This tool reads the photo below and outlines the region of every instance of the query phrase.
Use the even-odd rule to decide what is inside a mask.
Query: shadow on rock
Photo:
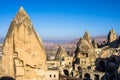
[[[0,78],[0,80],[16,80],[13,78],[8,76],[4,76]]]

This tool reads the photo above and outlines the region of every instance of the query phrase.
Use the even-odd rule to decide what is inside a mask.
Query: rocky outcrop
[[[101,80],[120,80],[118,73],[119,75],[119,68],[120,60],[120,56],[114,55],[109,56],[111,57],[105,58],[98,58],[95,63],[96,63],[96,70],[98,70],[100,72],[104,72],[106,73],[102,76]]]
[[[108,37],[108,41],[103,41],[103,42],[100,46],[99,44],[99,48],[105,47],[108,46],[111,48],[118,48],[120,43],[120,41],[118,37],[117,39],[116,32],[112,29],[113,30],[109,31]]]
[[[85,33],[83,37],[84,41],[85,39],[89,44],[91,41],[90,36],[88,32],[89,31],[85,31]]]
[[[90,37],[89,33],[87,32],[86,31],[83,37],[84,38],[80,38],[77,44],[77,49],[76,50],[77,52],[75,53],[86,52],[84,53],[89,52],[90,49],[93,49],[92,43]]]
[[[112,29],[113,30],[109,31],[108,37],[108,41],[109,43],[115,41],[116,39],[116,32]]]
[[[98,48],[98,46],[96,41],[95,38],[92,42],[92,44],[94,48]]]
[[[96,57],[95,50],[94,50],[90,36],[88,32],[85,32],[84,36],[82,37],[84,38],[80,38],[77,44],[77,47],[75,53],[75,57],[78,58],[80,57],[80,54],[87,53],[89,58],[91,59],[89,60],[94,60]]]
[[[82,38],[80,38],[77,44],[77,53],[84,52],[88,52],[89,49],[91,49],[91,47],[87,41]]]
[[[57,51],[56,58],[56,59],[60,59],[64,57],[68,56],[66,50],[62,47],[60,46]]]
[[[31,22],[29,17],[23,8],[21,7],[18,12],[16,16],[11,23],[11,24],[6,37],[4,41],[3,50],[2,65],[3,71],[4,69],[3,75],[6,75],[15,78],[17,80],[45,80],[45,71],[47,70],[46,57],[45,51],[41,40],[36,33]]]

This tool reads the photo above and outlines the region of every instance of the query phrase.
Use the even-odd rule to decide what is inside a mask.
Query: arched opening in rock
[[[88,53],[83,53],[84,58],[85,57],[88,57]]]
[[[64,57],[63,58],[62,56],[61,61],[64,61]]]
[[[98,74],[94,74],[94,80],[99,80],[100,76]]]
[[[73,72],[71,73],[72,77],[74,76]]]
[[[83,69],[79,66],[77,67],[78,71],[81,71]]]
[[[80,59],[78,57],[75,61],[76,64],[80,64]]]
[[[79,78],[82,79],[82,74],[81,75],[80,73]]]
[[[90,74],[89,73],[85,73],[84,78],[86,79],[90,79]]]
[[[102,59],[99,63],[100,71],[105,71],[105,63]]]
[[[66,68],[64,71],[64,74],[67,76],[69,76],[69,72]]]

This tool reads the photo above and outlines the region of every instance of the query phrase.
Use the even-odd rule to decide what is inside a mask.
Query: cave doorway
[[[86,79],[90,79],[90,74],[89,73],[85,73],[84,78]]]
[[[102,59],[99,63],[100,69],[100,71],[105,71],[105,63]]]
[[[78,71],[82,71],[82,68],[79,66],[77,67]]]
[[[99,80],[100,78],[100,76],[98,74],[94,74],[94,80]]]
[[[69,72],[66,68],[64,71],[64,74],[67,76],[69,76]]]

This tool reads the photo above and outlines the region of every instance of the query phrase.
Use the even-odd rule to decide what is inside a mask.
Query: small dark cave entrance
[[[82,71],[82,68],[79,66],[77,67],[78,71]]]
[[[85,73],[84,78],[86,79],[90,79],[90,74],[89,73]]]
[[[94,74],[94,80],[99,80],[100,76],[98,74]]]
[[[68,76],[69,76],[69,71],[65,69],[64,72],[65,75]]]
[[[80,76],[79,74],[79,78],[82,78],[82,69],[79,65],[77,68],[79,72]]]
[[[16,80],[12,77],[6,76],[2,76],[1,78],[0,76],[0,80]]]
[[[105,71],[105,63],[102,59],[99,63],[100,69],[99,67],[100,71]]]

